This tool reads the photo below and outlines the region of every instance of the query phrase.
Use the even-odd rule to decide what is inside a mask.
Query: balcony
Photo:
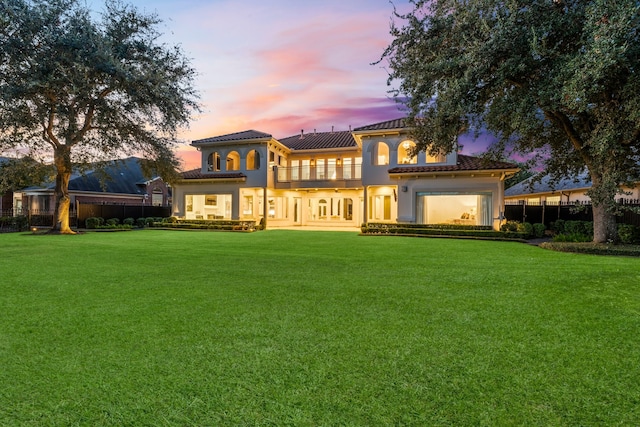
[[[275,188],[280,189],[323,188],[355,188],[362,187],[361,168],[361,164],[337,165],[328,165],[326,164],[321,167],[314,166],[280,167],[274,167],[274,176]]]

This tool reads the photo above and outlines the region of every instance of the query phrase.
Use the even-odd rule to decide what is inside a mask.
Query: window
[[[221,169],[221,162],[219,154],[216,152],[210,153],[207,159],[207,171],[220,171]]]
[[[328,179],[332,180],[336,180],[337,179],[336,170],[336,159],[327,159],[327,175]]]
[[[260,169],[260,155],[258,151],[256,150],[251,150],[247,155],[246,163],[247,167],[246,165],[247,170],[256,170]]]
[[[193,212],[193,196],[191,195],[186,195],[185,198],[186,212]]]
[[[439,154],[432,155],[427,152],[426,157],[426,162],[429,163],[445,163],[446,161],[446,156]]]
[[[547,196],[546,199],[546,204],[551,205],[559,205],[561,201],[560,195],[556,196]]]
[[[406,140],[401,143],[398,148],[398,164],[417,164],[417,155],[412,151],[415,150],[416,144],[412,141]]]
[[[379,142],[374,146],[373,155],[373,165],[389,165],[389,148],[387,144],[383,142]]]
[[[272,197],[268,199],[268,217],[274,219],[286,219],[288,216],[288,206],[286,197]]]
[[[294,181],[298,181],[300,176],[299,171],[299,160],[292,160],[291,163],[291,180]]]
[[[310,178],[310,160],[302,160],[301,179],[304,180],[309,180]]]
[[[325,178],[325,160],[323,159],[317,159],[316,162],[316,179],[319,180],[324,180]]]
[[[345,198],[343,201],[344,208],[343,209],[343,218],[346,220],[352,220],[353,218],[353,200],[350,198]]]
[[[163,206],[164,202],[164,195],[161,189],[154,189],[152,193],[152,206]]]
[[[391,220],[391,195],[378,195],[369,197],[369,219],[374,220]]]
[[[229,171],[234,171],[239,170],[240,164],[240,157],[238,153],[239,152],[233,151],[227,155],[226,162],[226,170]]]
[[[352,179],[352,159],[350,158],[344,158],[342,161],[343,175],[344,180],[348,180]]]
[[[354,159],[356,160],[355,161],[354,178],[357,179],[361,179],[362,159],[361,157],[358,157]]]
[[[417,206],[416,222],[424,224],[455,224],[478,225],[488,226],[492,225],[492,197],[491,193],[470,194],[458,193],[418,193],[416,206]]]
[[[243,197],[243,201],[242,212],[244,216],[252,217],[253,215],[253,197],[254,196],[250,195],[249,196],[245,196]]]

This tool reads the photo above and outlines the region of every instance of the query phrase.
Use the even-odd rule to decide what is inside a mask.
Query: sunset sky
[[[134,0],[133,4],[144,12],[156,12],[164,22],[161,27],[166,42],[180,45],[199,75],[195,85],[200,93],[203,111],[179,137],[186,143],[178,149],[186,170],[199,166],[199,153],[187,145],[193,140],[251,129],[267,132],[278,138],[294,135],[302,130],[313,131],[348,130],[349,126],[356,127],[403,116],[399,106],[391,99],[386,81],[387,73],[381,65],[372,65],[391,41],[389,30],[394,6],[387,0],[179,0]],[[410,11],[409,0],[393,0],[398,11]],[[102,4],[99,0],[88,1],[92,8],[99,10]]]

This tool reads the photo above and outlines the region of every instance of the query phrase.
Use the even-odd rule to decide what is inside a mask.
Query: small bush
[[[120,222],[119,218],[111,218],[106,221],[106,225],[111,226],[116,226],[120,224]]]
[[[533,226],[534,237],[539,238],[540,238],[544,237],[546,229],[545,225],[541,223],[534,223]]]
[[[146,224],[146,218],[138,218],[136,221],[136,226],[140,228],[144,228]]]
[[[627,224],[618,224],[618,235],[621,243],[628,244],[640,243],[640,228],[633,225]]]
[[[134,218],[128,217],[130,218],[126,218],[121,222],[125,225],[128,225],[133,226],[135,222]]]
[[[518,228],[520,224],[520,222],[518,221],[514,221],[510,220],[512,221],[507,221],[506,223],[501,225],[500,230],[506,232],[518,232]]]
[[[146,225],[150,227],[152,227],[154,224],[155,219],[153,217],[150,217],[146,218]]]
[[[551,223],[551,230],[556,234],[560,234],[564,233],[564,229],[565,221],[561,219],[559,219],[556,221]]]
[[[104,219],[100,217],[90,217],[85,220],[85,225],[87,229],[96,229],[100,227],[103,223]]]
[[[525,238],[529,238],[533,237],[534,233],[534,229],[532,224],[527,222],[523,223],[521,223],[517,225],[517,232],[521,233],[527,237]]]

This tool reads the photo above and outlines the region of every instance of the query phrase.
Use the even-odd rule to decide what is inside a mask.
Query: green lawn
[[[0,426],[146,426],[293,425],[298,426],[477,425],[640,425],[640,259],[555,253],[520,243],[390,237],[365,237],[343,232],[266,231],[246,234],[147,230],[115,233],[90,233],[74,236],[0,235]]]

